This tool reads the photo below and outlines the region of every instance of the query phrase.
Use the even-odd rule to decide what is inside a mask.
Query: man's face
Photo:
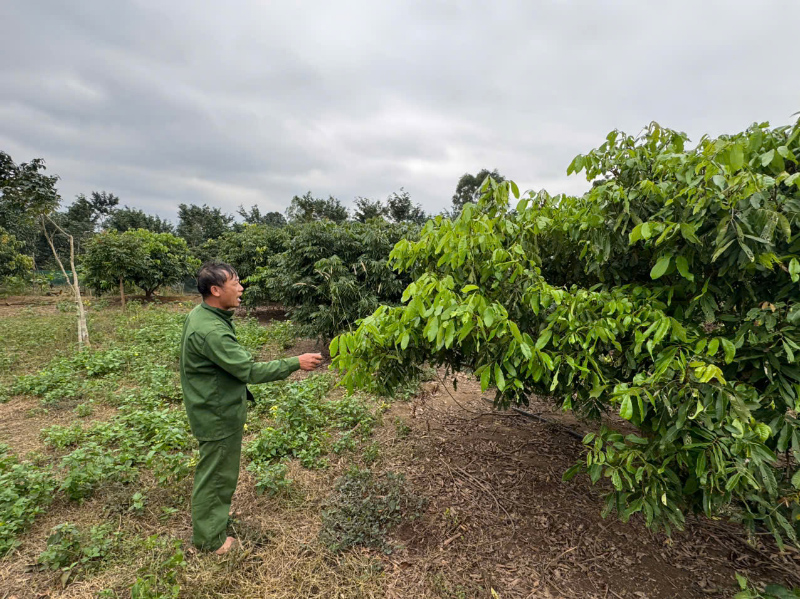
[[[228,278],[223,286],[212,286],[211,290],[213,295],[218,298],[219,302],[223,308],[229,310],[240,306],[243,288],[240,284],[238,276],[230,276],[229,274]]]

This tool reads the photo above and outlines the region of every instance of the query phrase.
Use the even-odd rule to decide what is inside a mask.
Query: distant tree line
[[[39,159],[17,165],[8,154],[0,151],[0,280],[29,281],[32,271],[57,269],[57,256],[73,255],[83,284],[97,291],[118,291],[124,306],[127,290],[141,289],[149,300],[157,290],[189,279],[203,261],[216,259],[234,263],[247,287],[246,300],[251,306],[263,302],[280,302],[310,334],[330,337],[382,303],[396,303],[407,281],[387,267],[388,255],[398,240],[415,237],[430,215],[402,188],[382,200],[357,197],[352,213],[335,196],[317,197],[310,192],[292,198],[285,212],[264,212],[256,205],[236,210],[240,221],[218,207],[182,203],[178,205],[177,226],[158,216],[121,204],[119,196],[103,190],[79,195],[64,209],[56,187],[58,177],[45,174],[45,163]],[[456,216],[466,202],[477,201],[486,174],[502,180],[501,174],[484,170],[475,175],[465,174],[458,182],[451,212],[445,210],[444,217]],[[42,225],[44,216],[51,222],[49,240]]]

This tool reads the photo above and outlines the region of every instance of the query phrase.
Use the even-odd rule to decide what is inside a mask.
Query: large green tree
[[[281,227],[286,225],[286,218],[280,212],[274,211],[262,214],[257,205],[253,205],[248,211],[241,204],[236,212],[243,218],[245,224],[256,225],[264,225],[276,227]]]
[[[230,229],[234,220],[233,216],[222,212],[218,207],[212,208],[206,205],[202,206],[180,203],[178,213],[178,225],[176,231],[177,235],[185,240],[190,248],[194,250],[200,247],[209,240],[218,238]]]
[[[198,260],[192,256],[185,240],[168,233],[155,233],[142,229],[136,229],[123,232],[110,231],[98,234],[88,245],[83,264],[87,274],[87,282],[93,287],[106,290],[118,287],[123,295],[125,283],[132,283],[145,291],[145,299],[151,300],[155,291],[164,286],[181,282],[195,273],[200,264]]]
[[[358,197],[355,201],[355,210],[353,214],[353,220],[359,222],[364,223],[375,218],[384,218],[387,213],[387,209],[380,200],[373,200],[363,197]]]
[[[159,216],[147,214],[143,210],[139,209],[131,208],[126,205],[122,208],[113,210],[103,224],[105,230],[114,230],[120,232],[136,229],[144,229],[156,233],[174,233],[174,227],[166,220],[162,220]]]
[[[30,274],[33,267],[33,259],[21,253],[25,245],[0,226],[0,283],[10,277],[25,277]]]
[[[236,231],[227,232],[217,239],[209,241],[203,249],[203,255],[229,263],[235,267],[242,282],[255,273],[256,269],[267,265],[270,258],[285,251],[294,231],[293,227],[278,227],[254,224],[244,224]]]
[[[331,196],[326,199],[313,197],[312,192],[310,191],[302,196],[294,196],[287,210],[287,215],[289,222],[296,223],[312,222],[322,220],[329,220],[336,223],[340,223],[346,221],[348,217],[348,212],[338,199]]]
[[[37,253],[37,242],[41,235],[41,227],[38,219],[39,215],[54,212],[60,203],[60,197],[55,186],[59,177],[45,174],[46,167],[44,161],[38,158],[26,163],[16,164],[9,154],[0,150],[0,226],[23,244],[22,252],[35,257],[37,263],[46,260],[50,254],[50,248],[44,243]]]
[[[152,299],[153,293],[163,286],[178,283],[195,274],[200,264],[199,260],[193,257],[185,240],[168,233],[155,233],[139,229],[125,232],[122,236],[132,236],[143,248],[147,257],[143,267],[132,277],[132,282],[142,289],[145,293],[146,299]]]
[[[151,260],[147,250],[147,244],[142,242],[142,236],[133,232],[129,234],[111,230],[97,235],[88,242],[82,264],[85,274],[84,280],[89,287],[99,290],[109,290],[118,285],[122,308],[126,306],[125,289],[125,282],[133,283],[137,281],[145,270],[152,267]]]
[[[289,236],[284,252],[273,255],[246,280],[245,301],[251,305],[267,302],[278,302],[286,307],[292,319],[300,325],[308,335],[328,338],[350,327],[360,318],[369,314],[381,303],[396,303],[409,279],[406,275],[398,276],[389,265],[387,259],[390,249],[402,238],[414,238],[419,228],[406,224],[395,224],[374,220],[367,223],[347,222],[339,224],[326,220],[288,226],[285,231]]]
[[[398,223],[406,222],[421,225],[427,220],[427,216],[422,208],[419,204],[413,204],[410,198],[410,194],[402,188],[398,192],[394,192],[387,198],[386,207],[386,213],[393,222]]]
[[[494,181],[499,183],[505,181],[505,178],[495,169],[491,171],[487,169],[482,169],[476,174],[465,173],[458,181],[455,192],[452,199],[453,212],[457,215],[466,203],[477,203],[481,195],[481,187],[487,177],[491,177]]]
[[[334,340],[331,349],[348,385],[374,384],[390,388],[412,377],[426,362],[474,372],[484,390],[494,386],[498,404],[525,403],[530,395],[551,396],[558,406],[592,418],[611,412],[630,422],[627,428],[609,422],[585,437],[586,458],[565,474],[567,478],[584,471],[594,483],[606,477],[611,482],[605,512],[616,511],[624,521],[638,513],[652,526],[681,527],[687,513],[702,512],[713,518],[727,513],[752,528],[759,524],[768,527],[778,539],[796,542],[800,518],[800,365],[800,120],[794,126],[773,128],[756,123],[745,132],[703,139],[689,150],[686,135],[651,124],[639,138],[612,131],[600,147],[573,160],[568,172],[584,172],[594,187],[582,198],[532,193],[511,207],[508,199],[520,196],[515,184],[490,181],[477,207],[467,205],[454,221],[439,217],[427,223],[418,242],[401,241],[392,252],[392,266],[416,276],[404,293],[402,307],[381,307],[355,330]]]

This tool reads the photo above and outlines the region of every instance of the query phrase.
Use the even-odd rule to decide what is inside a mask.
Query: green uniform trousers
[[[199,442],[200,457],[196,467],[192,497],[193,544],[200,549],[214,551],[222,546],[225,540],[231,500],[238,481],[243,431],[240,427],[239,432],[219,440]]]

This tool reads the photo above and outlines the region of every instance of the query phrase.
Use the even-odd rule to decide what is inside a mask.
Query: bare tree
[[[78,340],[80,349],[89,348],[90,344],[86,319],[86,315],[82,301],[79,282],[75,265],[75,260],[74,241],[73,236],[68,233],[62,228],[47,214],[41,214],[41,222],[44,235],[62,272],[69,287],[74,294],[78,313]],[[50,233],[47,228],[48,222],[59,232],[65,236],[69,240],[70,254],[70,265],[73,278],[71,283],[62,262],[54,245],[53,238],[56,233]]]

